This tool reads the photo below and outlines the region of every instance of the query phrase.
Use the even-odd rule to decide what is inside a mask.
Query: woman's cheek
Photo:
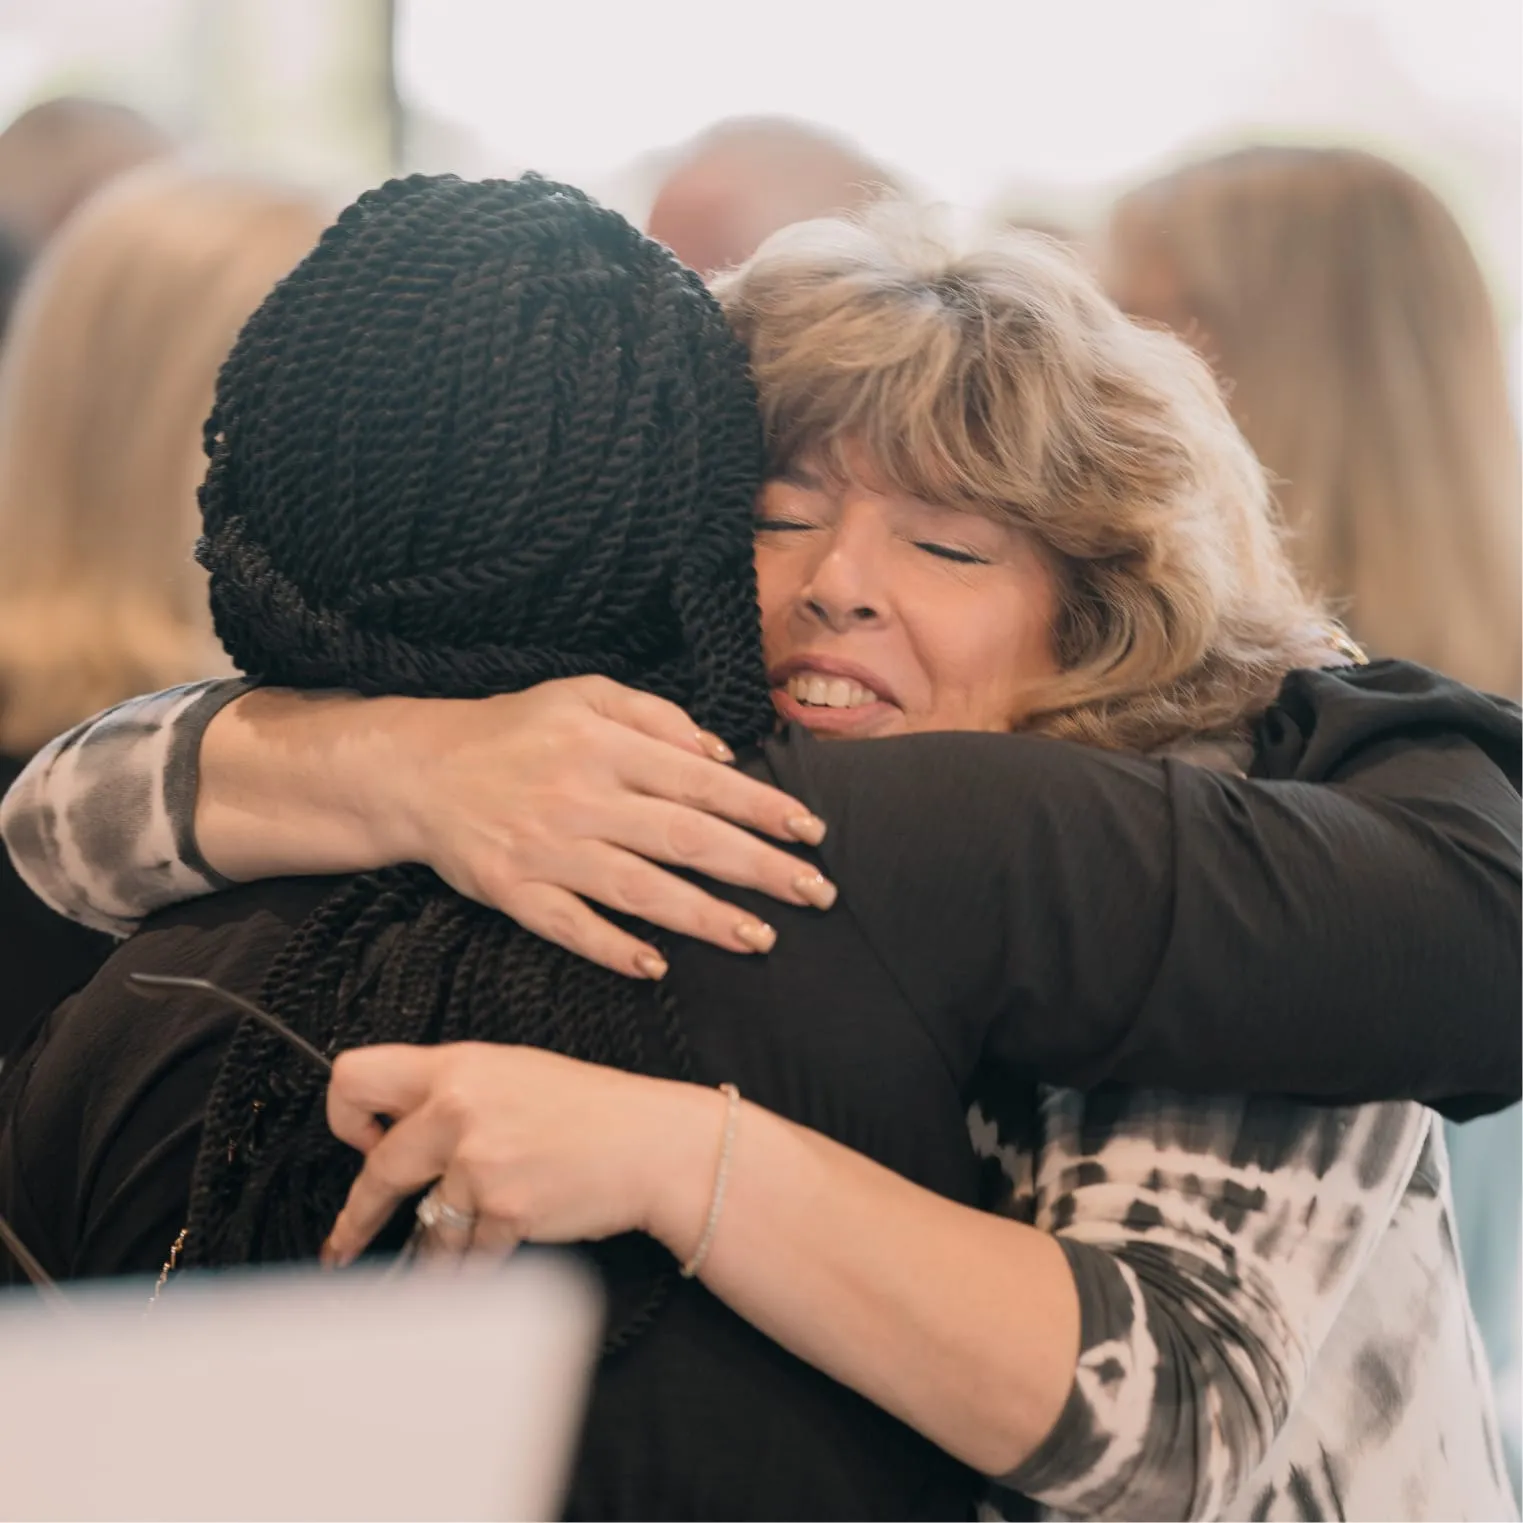
[[[782,553],[773,548],[759,546],[756,556],[757,592],[765,644],[770,629],[784,617],[794,597],[790,589],[796,577],[791,578]]]

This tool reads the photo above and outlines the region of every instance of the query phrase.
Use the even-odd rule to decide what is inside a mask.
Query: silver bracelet
[[[702,1268],[712,1245],[722,1209],[733,1147],[740,1111],[740,1093],[733,1083],[724,1083],[717,1086],[727,1099],[726,1115],[711,1201],[703,1232],[693,1254],[680,1271],[684,1279],[694,1278]]]

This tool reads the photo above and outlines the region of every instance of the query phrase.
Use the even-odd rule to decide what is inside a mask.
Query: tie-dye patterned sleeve
[[[1036,1453],[1002,1483],[1067,1517],[1138,1519],[1240,1517],[1245,1487],[1263,1490],[1262,1467],[1307,1383],[1313,1363],[1402,1200],[1429,1131],[1430,1112],[1407,1103],[1319,1111],[1264,1097],[1202,1101],[1169,1093],[1108,1087],[1085,1095],[1063,1089],[1044,1093],[1030,1207],[1035,1224],[1060,1238],[1080,1293],[1082,1332],[1076,1380],[1059,1423]]]
[[[183,686],[128,701],[97,715],[52,742],[34,757],[0,803],[0,830],[18,873],[44,901],[69,918],[116,935],[129,935],[138,921],[157,908],[227,886],[201,856],[193,835],[200,739],[213,716],[250,686],[242,679],[219,679]]]

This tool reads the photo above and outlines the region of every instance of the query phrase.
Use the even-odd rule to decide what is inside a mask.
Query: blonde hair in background
[[[1063,671],[1038,702],[1027,728],[1102,746],[1150,749],[1190,735],[1233,735],[1271,702],[1286,671],[1331,660],[1336,634],[1319,605],[1300,590],[1279,542],[1263,472],[1235,427],[1207,366],[1180,340],[1126,320],[1067,249],[1041,234],[1015,233],[972,252],[954,253],[906,208],[884,207],[856,221],[816,222],[783,231],[714,288],[752,357],[775,470],[805,457],[842,476],[859,455],[887,487],[933,503],[982,512],[1029,532],[1054,567],[1060,596],[1053,648]]]
[[[1193,335],[1223,377],[1237,421],[1274,477],[1297,562],[1307,582],[1330,597],[1371,653],[1415,660],[1514,698],[1521,688],[1519,436],[1509,399],[1498,321],[1481,270],[1455,219],[1437,197],[1411,174],[1369,153],[1351,149],[1255,147],[1202,162],[1135,190],[1115,208],[1109,238],[1107,282],[1125,306]]]
[[[100,708],[135,694],[226,670],[226,660],[212,635],[203,574],[192,558],[200,521],[195,493],[205,465],[199,441],[218,371],[241,326],[270,289],[314,244],[326,219],[310,201],[293,191],[156,165],[124,176],[81,208],[27,279],[0,362],[0,752],[21,756]]]

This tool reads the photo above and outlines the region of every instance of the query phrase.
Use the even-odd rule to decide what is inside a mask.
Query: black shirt
[[[59,916],[32,893],[4,853],[0,851],[0,1059],[12,1049],[46,1013],[67,994],[83,985],[103,963],[115,944],[112,938]],[[0,754],[0,797],[5,793],[25,765],[25,761]]]

